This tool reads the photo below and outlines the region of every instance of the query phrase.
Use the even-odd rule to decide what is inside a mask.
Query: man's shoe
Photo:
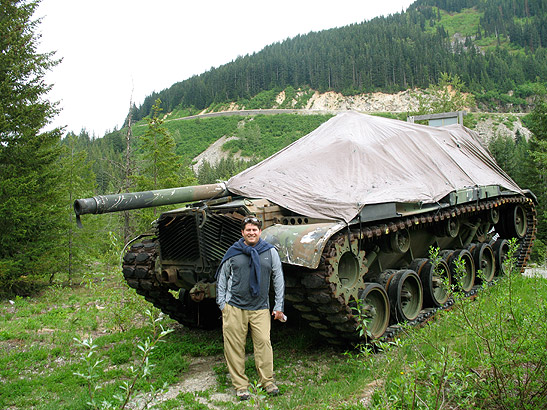
[[[249,389],[241,389],[236,392],[236,394],[237,398],[242,401],[247,400],[250,398],[250,394],[248,390]]]
[[[273,383],[270,384],[264,387],[264,389],[268,395],[273,396],[275,396],[279,394],[279,390],[277,386]]]

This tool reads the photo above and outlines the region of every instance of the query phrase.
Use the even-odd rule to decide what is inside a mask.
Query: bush
[[[532,249],[530,260],[535,263],[541,264],[542,265],[547,263],[547,246],[544,242],[537,238],[534,242]]]

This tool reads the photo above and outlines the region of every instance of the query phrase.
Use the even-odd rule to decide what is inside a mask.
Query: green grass
[[[204,151],[213,143],[222,137],[238,136],[240,140],[231,141],[224,144],[224,149],[235,153],[241,151],[242,155],[250,158],[255,157],[262,159],[274,153],[307,134],[329,119],[333,115],[309,115],[281,114],[268,116],[264,115],[258,115],[253,117],[235,116],[204,118],[185,120],[175,116],[179,113],[174,113],[164,122],[164,126],[173,137],[176,143],[176,151],[183,161],[188,162]],[[142,120],[133,129],[134,134],[137,138],[146,132],[146,121]]]
[[[442,408],[478,408],[504,408],[525,409],[538,408],[534,397],[544,398],[547,391],[547,326],[544,319],[547,315],[547,280],[513,275],[482,291],[473,299],[460,299],[451,310],[443,312],[423,327],[405,329],[396,342],[377,344],[375,353],[363,346],[352,350],[326,345],[294,316],[284,325],[275,323],[272,332],[276,373],[281,395],[271,399],[258,390],[246,404],[235,401],[222,354],[221,330],[203,331],[189,330],[166,318],[160,323],[173,329],[150,355],[151,372],[149,377],[139,379],[135,390],[146,393],[151,387],[176,386],[190,374],[193,362],[204,358],[216,380],[217,385],[204,391],[179,393],[156,407],[163,409],[205,409],[213,407],[231,409],[363,409]],[[137,366],[141,356],[139,346],[152,335],[152,327],[144,312],[152,307],[123,284],[115,272],[88,286],[54,287],[35,297],[0,301],[0,408],[19,409],[90,409],[86,380],[74,373],[86,373],[83,348],[73,340],[92,337],[96,346],[94,358],[100,360],[93,383],[102,387],[96,394],[98,400],[109,399],[121,392],[120,384],[131,377],[131,366]],[[251,381],[258,379],[251,354],[246,364]],[[251,353],[252,349],[249,342],[246,349]]]
[[[451,37],[455,34],[458,33],[463,36],[473,36],[477,34],[477,28],[483,13],[481,13],[474,9],[462,9],[461,13],[448,13],[444,11],[441,11],[441,19],[440,24],[443,25],[446,30]]]
[[[310,115],[280,114],[271,116],[265,115],[258,115],[247,121],[237,132],[238,139],[232,140],[225,143],[223,148],[233,153],[239,152],[244,156],[261,160],[270,156],[302,137],[308,134],[332,117],[332,115]]]
[[[438,26],[443,26],[451,39],[457,33],[463,37],[470,37],[474,38],[474,44],[484,50],[488,49],[493,50],[500,46],[512,53],[522,53],[523,49],[509,42],[509,38],[503,35],[497,36],[484,36],[481,38],[476,38],[480,21],[484,14],[473,8],[463,9],[457,13],[451,13],[441,10],[441,17],[440,21],[434,21],[433,25],[426,25],[426,31],[433,33]]]
[[[208,148],[215,141],[224,136],[230,136],[235,134],[238,123],[245,117],[234,116],[211,118],[206,118],[183,120],[183,116],[177,118],[177,114],[184,115],[185,111],[180,111],[169,116],[165,121],[163,125],[174,139],[176,143],[176,153],[182,157],[183,161],[189,161]],[[142,120],[132,129],[136,137],[143,135],[147,129],[147,124],[146,120]]]

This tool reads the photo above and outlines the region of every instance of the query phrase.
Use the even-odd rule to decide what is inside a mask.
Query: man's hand
[[[273,311],[272,314],[273,317],[274,315],[274,320],[278,320],[282,322],[286,322],[287,318],[284,314],[283,312],[279,311]]]

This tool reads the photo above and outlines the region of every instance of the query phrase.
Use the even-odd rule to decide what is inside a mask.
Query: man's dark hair
[[[261,229],[262,225],[261,221],[255,216],[254,216],[250,215],[252,216],[247,216],[242,220],[241,225],[241,230],[244,230],[246,225],[248,224],[252,224],[256,226],[260,229]]]

